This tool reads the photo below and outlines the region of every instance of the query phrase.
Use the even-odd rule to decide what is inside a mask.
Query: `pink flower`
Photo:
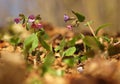
[[[15,18],[14,21],[17,25],[20,21],[20,18]]]
[[[67,28],[70,30],[74,29],[73,28],[73,26],[71,25],[67,25]]]
[[[28,18],[28,22],[34,22],[35,20],[35,16],[34,15],[30,15]]]
[[[40,29],[43,28],[43,25],[40,23],[37,24],[33,23],[32,23],[31,27],[36,29]]]
[[[30,19],[35,19],[35,16],[33,15],[31,15],[27,18]]]
[[[43,25],[40,23],[39,22],[36,26],[38,30],[39,29],[43,28]]]

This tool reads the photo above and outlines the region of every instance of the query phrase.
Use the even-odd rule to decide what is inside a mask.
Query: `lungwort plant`
[[[30,67],[28,63],[29,59],[29,58],[32,54],[32,57],[36,56],[36,59],[33,59],[34,63],[32,63],[36,66],[38,61],[42,63],[42,64],[39,69],[41,70],[39,71],[43,70],[42,71],[41,75],[43,76],[46,72],[48,72],[52,74],[61,76],[63,74],[63,70],[55,70],[50,67],[53,65],[53,64],[55,60],[54,50],[52,49],[52,45],[47,43],[46,40],[47,39],[49,38],[48,34],[45,31],[43,27],[43,26],[40,15],[34,16],[35,15],[31,15],[27,17],[25,15],[21,14],[20,13],[19,17],[14,19],[14,22],[17,24],[22,24],[23,27],[27,29],[25,30],[32,32],[30,36],[25,39],[23,43],[23,50],[26,62],[28,66],[29,69]],[[14,39],[16,38],[12,39],[11,40],[11,44],[12,42],[15,46],[19,43],[19,39],[18,38]],[[45,54],[45,57],[41,59],[41,54]],[[67,52],[63,54],[68,54]],[[40,49],[42,46],[42,50]]]
[[[104,24],[95,29],[94,31],[91,25],[93,22],[91,21],[86,22],[85,20],[85,16],[84,16],[81,14],[77,12],[73,11],[71,12],[73,13],[75,17],[71,17],[66,14],[64,16],[64,20],[66,23],[71,22],[71,24],[68,24],[67,27],[69,30],[73,30],[73,33],[75,29],[78,31],[76,28],[79,28],[81,24],[82,23],[84,22],[85,24],[84,25],[88,27],[91,32],[92,36],[90,35],[85,35],[79,32],[79,34],[78,34],[73,38],[77,37],[81,37],[79,39],[83,40],[82,41],[82,42],[84,49],[82,50],[84,50],[81,54],[83,58],[84,55],[86,59],[86,55],[88,57],[92,57],[96,55],[94,54],[101,54],[105,52],[107,50],[105,44],[104,46],[105,41],[108,45],[108,46],[112,44],[110,44],[111,40],[111,39],[106,36],[102,35],[104,36],[98,36],[100,30],[109,26],[111,24]],[[76,50],[78,50],[79,47],[78,46]],[[108,52],[109,54],[109,51]]]
[[[75,17],[71,17],[66,14],[64,16],[64,20],[67,24],[69,21],[72,23],[67,25],[67,28],[72,31],[72,30],[76,28],[77,27],[78,29],[81,24],[79,24],[84,22],[86,24],[83,26],[87,26],[91,32],[92,35],[85,35],[81,33],[78,34],[74,36],[69,40],[64,36],[61,36],[64,38],[60,41],[59,45],[53,46],[52,47],[52,43],[50,44],[47,43],[46,38],[49,38],[48,34],[45,31],[43,27],[42,21],[40,15],[34,16],[35,15],[31,15],[27,17],[25,15],[21,14],[20,13],[19,17],[14,19],[15,23],[18,24],[22,24],[23,27],[27,29],[25,30],[32,32],[30,36],[25,39],[23,43],[23,50],[25,57],[26,61],[28,61],[29,56],[36,56],[36,58],[34,61],[34,65],[38,65],[35,63],[38,61],[42,64],[40,68],[39,68],[41,72],[42,71],[41,75],[43,76],[46,72],[48,72],[55,75],[59,75],[59,76],[63,74],[63,70],[56,70],[51,67],[54,65],[56,59],[55,55],[57,54],[61,55],[57,57],[61,59],[61,63],[63,63],[68,66],[65,68],[75,68],[77,64],[82,62],[86,60],[90,57],[94,57],[97,54],[102,54],[106,52],[111,55],[115,53],[110,53],[113,48],[114,50],[113,40],[112,40],[106,36],[98,36],[99,31],[104,28],[108,26],[110,24],[105,24],[100,26],[95,30],[94,31],[91,25],[93,21],[85,22],[85,16],[77,12],[73,11],[72,12]],[[12,44],[14,44],[16,49],[17,44],[21,41],[20,40],[19,38],[13,38],[15,39],[11,39]],[[44,58],[43,56],[41,60],[41,55],[44,54]],[[107,46],[104,44],[107,43]],[[42,50],[41,52],[41,48],[42,46]]]
[[[34,16],[35,15],[31,15],[27,17],[25,15],[21,14],[20,13],[19,17],[14,19],[15,23],[17,24],[21,23],[22,24],[24,28],[26,28],[27,31],[32,31],[32,33],[29,37],[24,40],[23,47],[24,52],[26,60],[28,58],[29,54],[36,50],[37,46],[38,48],[39,42],[46,50],[50,51],[50,47],[46,42],[44,39],[45,35],[46,37],[47,35],[45,32],[42,24],[40,15]]]

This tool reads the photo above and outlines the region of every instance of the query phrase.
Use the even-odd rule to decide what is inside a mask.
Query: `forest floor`
[[[96,53],[94,57],[90,58],[87,59],[83,61],[79,61],[71,68],[66,65],[62,60],[68,58],[61,58],[60,54],[56,52],[54,55],[55,60],[53,64],[50,67],[54,70],[46,73],[45,72],[44,76],[41,76],[41,67],[43,63],[43,61],[46,55],[47,54],[43,53],[40,56],[40,60],[39,58],[36,62],[36,58],[38,57],[30,55],[26,65],[26,61],[24,59],[24,55],[23,55],[21,47],[24,45],[20,44],[19,44],[16,49],[17,50],[14,50],[14,46],[9,43],[9,42],[4,40],[0,40],[0,84],[120,84],[120,44],[118,43],[115,48],[115,52],[117,52],[116,54],[106,57],[106,52],[102,53],[103,54]],[[45,30],[49,35],[51,39],[49,41],[50,46],[52,43],[53,47],[58,46],[61,41],[64,35],[66,40],[67,40],[71,39],[74,35],[73,32],[70,31],[64,28],[54,28],[50,25],[46,25],[45,28]],[[88,36],[91,35],[89,32],[82,32]],[[113,36],[113,38],[117,38],[118,39],[120,38],[119,35],[117,36]],[[39,46],[39,49],[44,51],[43,47]],[[77,43],[80,44],[82,43],[80,39]],[[55,73],[56,73],[56,72],[53,71],[56,70],[57,71],[57,77]],[[83,49],[83,48],[79,46],[81,49],[82,51]],[[62,71],[64,71],[64,74],[62,74]]]

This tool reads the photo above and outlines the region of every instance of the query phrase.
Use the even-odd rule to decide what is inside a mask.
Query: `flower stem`
[[[96,39],[96,36],[93,29],[92,28],[89,22],[87,22],[87,24],[91,32]]]

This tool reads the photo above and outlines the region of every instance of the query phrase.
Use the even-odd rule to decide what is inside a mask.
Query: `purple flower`
[[[68,15],[64,14],[64,21],[67,22],[70,18]]]
[[[71,25],[67,25],[67,28],[70,30],[74,29],[73,28],[73,26]]]
[[[39,22],[36,26],[38,30],[39,29],[43,28],[43,25],[40,23]]]
[[[14,21],[17,25],[20,21],[20,18],[15,18]]]
[[[27,18],[30,19],[35,19],[35,16],[33,15],[31,15]]]
[[[34,22],[35,20],[35,16],[34,15],[30,15],[28,18],[28,22]]]

